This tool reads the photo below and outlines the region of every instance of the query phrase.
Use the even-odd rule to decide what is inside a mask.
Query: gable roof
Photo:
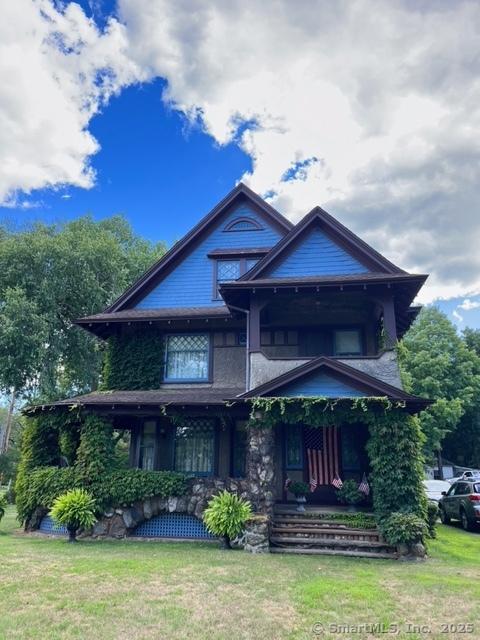
[[[282,396],[281,390],[287,386],[310,376],[315,372],[324,372],[348,386],[363,392],[365,396],[376,397],[387,397],[392,400],[404,402],[420,409],[426,407],[431,401],[409,394],[402,390],[337,360],[324,356],[320,356],[240,395],[237,399],[247,399],[265,396]]]
[[[151,288],[153,284],[159,281],[163,276],[168,274],[171,269],[181,256],[187,253],[204,234],[220,217],[229,208],[237,202],[244,201],[251,203],[262,217],[284,234],[288,233],[292,229],[293,225],[270,205],[241,182],[223,199],[194,227],[112,304],[105,311],[106,313],[122,310],[134,299],[136,299]]]
[[[272,271],[277,266],[299,245],[311,229],[320,229],[342,251],[364,266],[369,271],[387,274],[403,274],[407,273],[392,263],[348,229],[324,210],[317,206],[308,214],[281,240],[273,248],[253,269],[239,279],[241,281],[251,281],[267,277]]]

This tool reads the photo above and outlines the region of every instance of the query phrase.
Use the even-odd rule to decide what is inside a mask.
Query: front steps
[[[328,513],[296,513],[292,511],[288,513],[282,512],[274,514],[270,534],[270,552],[275,553],[329,555],[353,556],[360,557],[397,559],[396,548],[389,545],[384,541],[377,529],[362,529],[350,527],[335,520],[328,518]]]

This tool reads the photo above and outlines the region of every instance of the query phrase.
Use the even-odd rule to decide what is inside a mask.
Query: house
[[[360,480],[371,473],[367,450],[368,426],[358,421],[339,421],[333,428],[313,429],[306,421],[280,425],[271,433],[249,437],[247,423],[257,399],[280,398],[290,399],[319,398],[342,402],[384,398],[407,414],[413,414],[425,407],[425,401],[403,391],[394,347],[420,310],[411,304],[428,276],[407,273],[372,248],[318,206],[295,225],[241,183],[104,312],[77,320],[78,325],[109,344],[103,390],[54,403],[55,411],[76,406],[108,417],[116,428],[130,431],[130,466],[150,470],[176,470],[197,477],[200,481],[233,478],[249,491],[257,510],[268,510],[272,504],[292,501],[285,479],[306,481],[313,486],[307,501],[322,505],[336,503],[333,478]],[[336,415],[334,402],[328,410]]]

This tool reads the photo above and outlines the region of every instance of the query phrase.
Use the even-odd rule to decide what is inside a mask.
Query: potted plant
[[[364,500],[364,496],[359,490],[356,481],[352,479],[344,480],[342,487],[336,491],[336,495],[338,500],[343,504],[348,505],[348,511],[356,511],[356,506]]]
[[[238,496],[225,490],[221,492],[210,500],[207,507],[204,512],[203,517],[204,522],[208,531],[222,539],[222,548],[226,550],[231,548],[231,540],[237,537],[243,530],[246,522],[252,517],[252,510],[250,502],[241,498]]]
[[[50,513],[55,522],[66,527],[69,534],[69,543],[77,542],[76,535],[79,528],[87,529],[93,526],[96,522],[95,511],[95,501],[89,493],[82,489],[73,489],[61,495],[56,498]]]
[[[306,482],[298,481],[290,484],[288,488],[290,492],[294,494],[297,504],[297,511],[301,512],[305,511],[306,496],[309,492],[309,486]]]

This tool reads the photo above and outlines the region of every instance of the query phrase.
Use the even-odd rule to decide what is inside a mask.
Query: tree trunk
[[[439,478],[440,480],[444,480],[443,467],[443,462],[441,449],[438,449],[437,453],[437,457],[439,473]]]
[[[16,397],[16,392],[14,387],[11,392],[11,396],[8,411],[7,418],[6,427],[3,444],[0,450],[0,452],[5,453],[8,451],[12,425],[13,421],[13,414],[15,401]]]

